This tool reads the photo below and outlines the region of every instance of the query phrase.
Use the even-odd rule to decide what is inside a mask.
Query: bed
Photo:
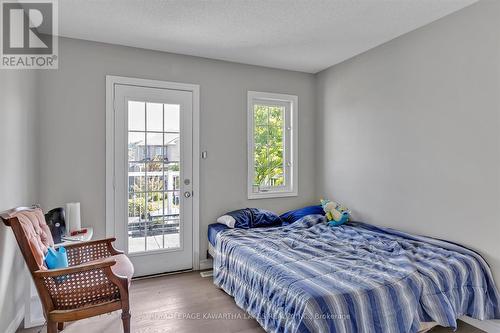
[[[225,226],[209,227],[209,237],[214,263],[214,283],[234,298],[237,305],[256,319],[267,332],[417,332],[433,324],[456,328],[456,319],[464,314],[480,320],[500,318],[499,296],[488,266],[481,256],[470,250],[452,243],[355,222],[337,227],[326,226],[324,215],[309,215],[290,225],[283,227],[248,229],[229,229]]]

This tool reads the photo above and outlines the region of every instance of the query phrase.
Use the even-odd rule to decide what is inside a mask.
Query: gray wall
[[[1,186],[0,197],[0,212],[17,206],[34,204],[37,196],[36,166],[37,160],[35,145],[37,134],[36,122],[37,114],[36,102],[37,98],[36,79],[36,71],[0,70],[0,182]],[[19,250],[12,231],[0,222],[0,332],[6,332],[9,325],[19,312],[23,310],[25,292],[29,275]]]
[[[500,1],[483,1],[322,72],[317,75],[318,135],[318,189],[320,194],[337,199],[353,209],[355,218],[376,224],[454,241],[478,250],[492,266],[498,286],[500,282],[500,42],[498,30],[500,19]]]
[[[208,150],[208,159],[201,161],[201,199],[200,256],[205,259],[207,246],[206,227],[225,211],[242,207],[253,206],[282,211],[316,201],[314,183],[314,75],[252,66],[85,41],[62,38],[60,42],[60,62],[58,71],[45,71],[41,73],[41,129],[40,151],[44,153],[40,160],[40,199],[45,210],[72,201],[80,201],[82,205],[82,224],[94,226],[97,238],[105,235],[105,74],[198,84],[201,88],[201,150]],[[247,201],[246,186],[246,95],[249,90],[294,94],[299,96],[299,149],[300,153],[299,196],[292,198]]]

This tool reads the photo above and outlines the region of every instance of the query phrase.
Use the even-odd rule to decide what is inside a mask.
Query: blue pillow
[[[234,228],[241,228],[245,229],[261,227],[268,227],[281,225],[282,222],[279,216],[272,212],[266,210],[254,208],[246,208],[229,212],[224,215],[231,216],[234,220]]]
[[[318,214],[325,215],[325,213],[321,205],[315,205],[313,206],[309,206],[294,210],[289,211],[282,214],[280,217],[283,222],[283,226],[290,224],[291,224],[305,216]]]

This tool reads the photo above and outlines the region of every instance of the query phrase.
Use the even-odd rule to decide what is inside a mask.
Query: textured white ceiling
[[[471,4],[478,0],[245,0],[79,0],[61,0],[59,4],[60,16],[60,35],[75,38],[204,57],[285,69],[314,73],[347,59]]]

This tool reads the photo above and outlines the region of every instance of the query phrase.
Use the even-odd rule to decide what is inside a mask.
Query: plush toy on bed
[[[334,201],[326,200],[321,199],[321,204],[326,214],[326,217],[328,221],[328,225],[333,226],[339,226],[349,221],[350,211],[345,207]]]

